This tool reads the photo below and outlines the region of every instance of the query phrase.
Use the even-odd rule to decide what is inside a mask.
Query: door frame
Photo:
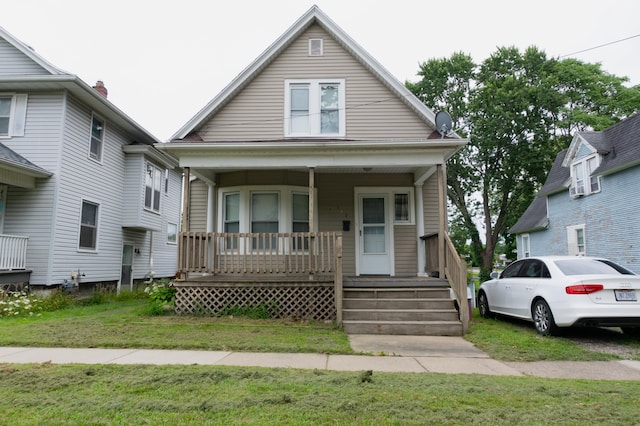
[[[395,276],[394,228],[392,195],[394,189],[387,187],[354,187],[354,199],[355,205],[354,216],[355,222],[355,258],[356,276],[366,275],[367,271],[362,270],[361,258],[362,242],[362,238],[361,234],[363,226],[362,222],[361,201],[363,197],[373,197],[377,196],[385,199],[385,244],[387,252],[388,262],[388,276]],[[381,275],[387,275],[386,273]]]
[[[122,245],[121,268],[120,279],[119,277],[118,284],[117,293],[119,294],[122,289],[124,284],[129,287],[129,291],[133,290],[133,274],[135,259],[135,247],[134,243],[128,242],[124,242]],[[131,264],[130,283],[123,283],[122,280],[124,265],[124,252],[126,246],[131,246]]]

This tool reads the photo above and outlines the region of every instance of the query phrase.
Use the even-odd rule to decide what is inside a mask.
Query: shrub
[[[151,301],[151,305],[149,313],[153,315],[158,315],[168,311],[165,307],[173,307],[175,300],[175,294],[176,290],[171,281],[165,280],[161,280],[159,281],[155,281],[150,285],[146,287],[144,291],[149,297]]]

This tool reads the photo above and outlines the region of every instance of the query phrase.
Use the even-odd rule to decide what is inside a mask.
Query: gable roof
[[[6,74],[0,75],[0,91],[53,90],[67,90],[90,107],[98,112],[106,119],[118,125],[135,138],[138,142],[150,145],[161,142],[158,139],[77,76],[55,67],[38,54],[30,47],[16,38],[0,26],[0,37],[32,61],[44,69],[47,73],[41,74]]]
[[[244,88],[261,72],[270,64],[309,27],[314,24],[318,24],[360,63],[397,95],[431,127],[435,129],[435,113],[427,107],[400,82],[315,5],[314,5],[256,59],[213,99],[173,135],[170,140],[181,140],[186,138],[200,125],[206,121],[224,106]]]

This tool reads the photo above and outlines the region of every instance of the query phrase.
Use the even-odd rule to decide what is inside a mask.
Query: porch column
[[[214,220],[215,214],[215,184],[207,184],[208,191],[207,196],[207,216],[206,229],[208,233],[214,232],[215,226]]]
[[[190,167],[183,167],[183,201],[182,206],[183,216],[181,232],[188,232],[190,225]]]
[[[309,194],[308,198],[309,202],[309,251],[310,267],[309,280],[314,280],[315,259],[314,258],[315,233],[314,202],[315,176],[315,167],[309,167]]]
[[[442,164],[438,164],[437,167],[438,191],[439,216],[438,233],[438,262],[439,276],[442,280],[445,276],[445,243],[446,221],[446,181],[444,168]]]
[[[426,276],[426,261],[425,242],[421,238],[424,234],[424,211],[423,188],[424,182],[415,183],[415,209],[417,252],[418,260],[417,265],[418,269],[417,274],[419,276]]]

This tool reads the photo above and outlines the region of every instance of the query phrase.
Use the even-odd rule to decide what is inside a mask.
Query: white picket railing
[[[28,237],[8,235],[0,234],[0,271],[5,270],[22,270],[26,268],[26,261]]]

